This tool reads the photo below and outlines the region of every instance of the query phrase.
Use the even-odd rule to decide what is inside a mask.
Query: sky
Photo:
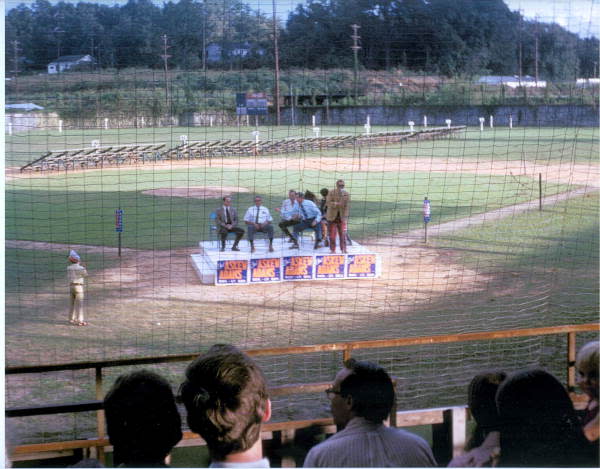
[[[538,18],[541,22],[556,22],[567,29],[584,37],[592,35],[600,38],[600,0],[504,0],[511,10],[520,10],[525,17],[532,19]],[[279,17],[286,18],[288,13],[299,3],[304,3],[303,0],[276,0],[276,8]],[[253,9],[268,12],[272,11],[272,0],[245,0]],[[0,0],[0,3],[4,3],[7,10],[16,6],[21,3],[32,4],[34,0]],[[84,0],[96,3],[110,5],[126,3],[126,0]],[[153,0],[156,4],[161,5],[163,0]],[[76,4],[80,0],[65,0]],[[486,0],[480,0],[483,6]],[[52,3],[57,3],[56,0],[51,0]]]

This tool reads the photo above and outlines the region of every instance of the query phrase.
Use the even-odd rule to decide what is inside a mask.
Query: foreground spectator
[[[114,448],[114,465],[124,467],[166,467],[165,460],[172,449],[182,438],[181,420],[170,385],[166,380],[152,371],[141,370],[120,376],[105,397],[104,406],[109,440]]]
[[[383,368],[371,363],[348,360],[336,377],[331,388],[326,391],[331,401],[331,411],[339,432],[310,450],[304,463],[304,467],[422,467],[435,466],[435,460],[427,443],[418,436],[400,429],[387,427],[383,423],[388,417],[392,409],[395,395],[392,381]]]
[[[495,466],[499,457],[500,445],[499,418],[495,401],[496,394],[500,384],[507,377],[504,372],[489,372],[476,375],[469,384],[468,393],[468,406],[475,422],[475,426],[471,436],[465,447],[466,453],[455,458],[450,462],[449,467],[474,467]]]
[[[541,369],[532,369],[517,372],[509,376],[500,386],[496,399],[502,426],[500,432],[500,466],[509,467],[584,467],[593,466],[593,459],[589,447],[575,413],[571,399],[562,384],[551,374]]]
[[[576,361],[577,375],[577,382],[581,389],[589,398],[582,421],[586,438],[591,442],[595,442],[597,451],[600,434],[599,405],[599,382],[598,378],[600,343],[599,341],[593,341],[584,345],[578,352]]]
[[[260,435],[262,423],[268,421],[271,415],[271,404],[267,393],[266,382],[263,374],[255,362],[247,355],[231,345],[213,345],[207,353],[194,360],[188,367],[185,374],[186,379],[182,384],[180,390],[181,398],[186,407],[188,424],[192,431],[199,434],[207,443],[211,459],[211,467],[269,467],[269,461],[263,457]]]

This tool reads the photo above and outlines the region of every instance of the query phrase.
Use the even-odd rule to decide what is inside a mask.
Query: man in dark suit
[[[221,239],[221,246],[220,250],[222,253],[225,249],[226,240],[228,233],[235,233],[235,240],[231,251],[239,251],[238,244],[245,233],[243,229],[237,227],[238,219],[237,210],[231,206],[232,200],[228,195],[223,198],[223,206],[216,210],[216,221]]]

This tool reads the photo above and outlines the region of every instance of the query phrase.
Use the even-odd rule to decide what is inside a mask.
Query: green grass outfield
[[[219,206],[221,198],[205,199],[154,196],[142,193],[150,189],[203,186],[235,186],[247,188],[250,192],[233,193],[234,203],[242,218],[246,209],[252,205],[254,194],[260,194],[276,221],[279,217],[273,208],[280,206],[289,186],[318,193],[319,188],[329,186],[338,177],[344,178],[352,196],[350,231],[355,239],[387,235],[421,227],[423,197],[428,196],[432,204],[432,221],[437,224],[537,198],[537,180],[526,177],[511,177],[455,173],[395,172],[361,172],[349,173],[328,171],[240,170],[233,168],[193,168],[189,169],[121,170],[117,172],[94,170],[71,174],[50,175],[46,178],[13,179],[6,185],[6,238],[60,243],[117,246],[114,224],[115,210],[120,207],[124,212],[123,246],[142,249],[171,249],[194,245],[208,236],[211,212]],[[549,195],[567,190],[567,185],[548,183],[544,185],[544,194]]]
[[[503,127],[487,128],[481,133],[478,127],[469,127],[467,131],[451,139],[411,142],[407,144],[374,147],[363,153],[375,156],[440,157],[471,158],[485,160],[493,159],[559,162],[566,159],[578,162],[596,162],[599,149],[597,128],[556,128],[552,127],[534,128],[517,127],[510,129]],[[90,148],[92,140],[99,140],[102,146],[133,144],[152,144],[165,143],[169,146],[180,145],[179,135],[187,135],[189,141],[220,140],[253,140],[254,127],[169,127],[161,128],[68,130],[61,133],[56,130],[39,130],[5,136],[6,166],[22,166],[40,157],[50,150]],[[311,127],[288,127],[259,127],[261,141],[314,136]],[[360,135],[365,132],[363,126],[320,126],[321,136]],[[371,133],[404,130],[409,130],[407,126],[372,126]],[[335,156],[337,151],[326,151],[318,154],[328,156]],[[353,156],[353,151],[346,151],[344,156]],[[307,153],[298,153],[298,157],[304,157]]]

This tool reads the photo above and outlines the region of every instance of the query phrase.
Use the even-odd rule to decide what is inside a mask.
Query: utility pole
[[[539,64],[538,66],[539,60],[539,23],[537,15],[535,19],[536,20],[535,35],[535,75],[536,87],[539,80]]]
[[[522,76],[523,72],[522,67],[522,21],[523,17],[521,13],[521,10],[519,10],[519,30],[518,34],[519,42],[518,54],[519,80],[519,85],[521,85]]]
[[[14,57],[13,62],[13,79],[15,83],[15,87],[16,95],[18,96],[19,91],[18,86],[18,63],[19,43],[16,39],[12,41]]]
[[[203,5],[203,17],[202,40],[202,56],[203,60],[202,63],[203,68],[203,72],[206,72],[206,60],[207,56],[206,49],[206,33],[207,17],[206,0],[204,0]]]
[[[361,38],[358,34],[358,29],[360,29],[360,26],[356,24],[352,24],[351,27],[353,29],[353,33],[351,37],[353,40],[353,44],[350,48],[353,50],[354,60],[354,100],[355,104],[357,103],[358,93],[358,50],[362,48],[358,44],[358,40]]]
[[[167,42],[168,38],[166,34],[163,34],[162,38],[163,40],[164,52],[161,56],[164,62],[164,70],[165,90],[166,110],[169,111],[169,103],[168,80],[168,60],[171,56],[167,54],[168,47]]]
[[[278,35],[277,21],[276,12],[276,1],[272,0],[273,22],[274,51],[275,59],[275,91],[274,102],[276,110],[276,123],[278,127],[281,123],[280,104],[280,87],[279,64]]]

